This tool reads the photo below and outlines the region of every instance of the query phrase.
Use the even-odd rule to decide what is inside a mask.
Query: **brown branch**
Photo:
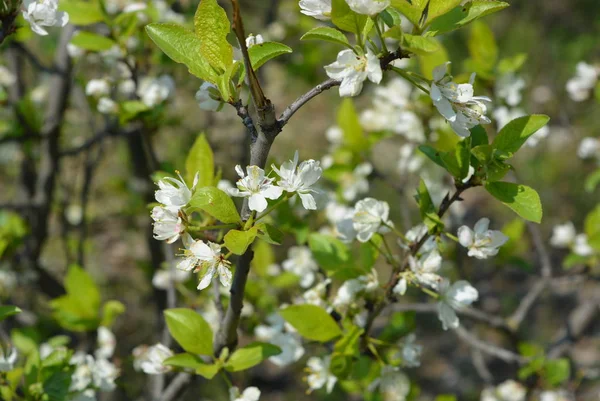
[[[458,337],[472,347],[484,353],[495,357],[509,363],[517,363],[521,365],[527,363],[528,359],[520,355],[508,350],[486,342],[481,340],[467,330],[463,327],[460,326],[454,330]]]

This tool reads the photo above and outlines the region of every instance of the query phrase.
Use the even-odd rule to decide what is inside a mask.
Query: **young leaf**
[[[69,22],[78,26],[85,26],[104,21],[104,15],[97,0],[96,1],[62,0],[59,4],[59,10],[69,13]]]
[[[22,310],[16,306],[10,305],[6,305],[4,306],[0,306],[0,322],[10,316],[20,313]]]
[[[279,245],[282,243],[284,235],[278,228],[270,224],[260,223],[255,226],[258,230],[257,237],[269,244]]]
[[[340,44],[344,46],[351,47],[346,36],[338,30],[330,27],[317,27],[312,29],[305,34],[299,39],[304,40],[321,40],[335,43]]]
[[[493,141],[492,144],[494,148],[506,152],[515,153],[525,143],[528,138],[541,128],[546,125],[549,120],[549,117],[545,115],[530,115],[526,116],[520,117],[511,121],[503,127]]]
[[[476,21],[471,27],[468,43],[469,52],[473,60],[478,66],[486,71],[491,71],[496,64],[498,57],[498,49],[492,30],[482,21]]]
[[[196,35],[200,40],[200,54],[215,68],[224,72],[233,62],[233,49],[227,40],[227,36],[230,31],[230,23],[224,9],[220,7],[216,0],[201,0],[194,16],[194,26]]]
[[[348,267],[352,262],[350,253],[348,247],[341,241],[331,236],[317,233],[311,233],[308,240],[310,249],[315,259],[323,269],[332,271],[340,269],[344,267]]]
[[[280,354],[283,351],[278,347],[271,344],[258,342],[254,342],[242,348],[236,350],[230,357],[225,366],[225,369],[231,372],[235,372],[245,370],[257,365],[269,357]]]
[[[195,354],[208,355],[213,355],[213,334],[209,324],[205,321],[203,317],[191,309],[184,308],[166,309],[164,313],[168,329],[171,334],[184,350]]]
[[[600,235],[600,205],[598,205],[586,216],[584,224],[584,231],[588,238],[592,238]]]
[[[449,12],[441,16],[431,23],[429,30],[427,34],[431,36],[436,36],[459,28],[467,24],[485,16],[501,10],[509,6],[506,2],[495,0],[474,0],[462,6],[457,6]]]
[[[523,185],[507,182],[488,182],[485,186],[486,190],[493,196],[514,211],[520,216],[532,222],[540,223],[542,218],[542,206],[539,196],[535,190],[529,187]]]
[[[434,148],[428,145],[420,145],[418,148],[422,153],[435,163],[441,167],[446,169],[446,166],[441,157],[441,152]]]
[[[440,45],[438,41],[434,38],[408,34],[404,33],[402,36],[403,43],[402,48],[416,54],[424,54],[436,52],[440,49]]]
[[[93,51],[105,51],[111,49],[117,43],[111,39],[107,37],[96,34],[91,32],[83,31],[79,31],[72,38],[70,43],[83,49]]]
[[[426,0],[392,0],[391,3],[392,6],[400,11],[412,24],[416,26],[420,26],[420,24],[424,9],[426,8],[428,1]]]
[[[443,153],[440,156],[447,169],[456,179],[461,180],[467,177],[470,164],[470,138],[466,138],[457,144],[454,151]]]
[[[180,353],[182,354],[177,354],[168,358],[163,361],[164,365],[193,369],[195,370],[195,373],[209,380],[213,378],[221,369],[221,365],[217,364],[209,364],[205,362],[197,356],[189,353]]]
[[[189,152],[185,162],[186,170],[186,180],[191,185],[197,172],[198,174],[198,182],[197,187],[199,188],[212,185],[214,181],[214,164],[213,153],[204,133],[203,133],[198,136]]]
[[[257,227],[253,227],[246,231],[234,230],[230,230],[224,237],[224,243],[227,248],[233,253],[237,255],[241,255],[245,253],[247,249],[253,242],[257,235]]]
[[[419,54],[418,57],[419,65],[421,73],[425,78],[429,79],[433,78],[432,74],[434,69],[438,66],[444,63],[449,60],[448,54],[446,50],[443,45],[439,42],[439,50],[435,52],[431,53],[427,53]]]
[[[333,24],[342,30],[360,35],[362,33],[369,18],[364,15],[360,15],[351,10],[345,0],[332,0],[332,6],[331,19]]]
[[[342,129],[344,138],[344,143],[351,149],[358,152],[363,151],[367,148],[368,142],[363,133],[357,112],[351,99],[345,98],[340,105],[337,116],[337,124]]]
[[[301,305],[292,305],[280,311],[281,316],[297,330],[299,334],[308,339],[322,342],[326,342],[342,335],[342,331],[332,317],[323,309],[315,305],[307,304]]]
[[[224,223],[237,223],[241,222],[241,219],[233,201],[229,195],[215,187],[205,187],[201,188],[197,188],[192,197],[189,203],[190,208],[203,210],[205,212]]]
[[[268,61],[276,57],[280,56],[284,54],[292,53],[292,49],[289,47],[283,44],[275,42],[264,42],[264,43],[251,46],[248,50],[252,66],[255,71],[258,69]]]
[[[174,61],[186,65],[190,73],[203,80],[216,84],[218,76],[207,61],[201,55],[201,43],[199,38],[192,32],[179,25],[166,23],[153,23],[146,26],[146,31],[148,35],[161,50]]]
[[[424,180],[421,179],[419,187],[415,199],[417,200],[422,218],[425,224],[430,230],[436,228],[443,228],[444,225],[437,213],[436,208],[431,198]]]

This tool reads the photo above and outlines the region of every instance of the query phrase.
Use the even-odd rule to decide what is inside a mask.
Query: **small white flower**
[[[106,359],[111,358],[113,354],[116,346],[116,337],[109,328],[102,326],[98,327],[97,341],[98,347],[95,352],[96,358],[102,359]]]
[[[16,77],[9,69],[5,67],[0,65],[0,86],[7,87],[11,86],[15,83],[17,78]]]
[[[316,357],[312,357],[308,359],[306,369],[309,374],[307,377],[307,383],[309,387],[307,392],[310,393],[315,390],[325,387],[328,394],[331,393],[335,384],[337,381],[337,377],[331,373],[329,369],[331,360],[331,356],[326,356],[322,358]]]
[[[13,347],[6,351],[3,347],[0,347],[0,372],[7,372],[13,370],[18,356],[17,349]]]
[[[111,99],[107,97],[101,97],[98,101],[97,108],[98,112],[99,112],[103,114],[115,114],[118,112],[119,108],[118,109],[118,104]]]
[[[440,113],[450,124],[453,129],[459,136],[464,137],[470,136],[470,129],[479,124],[488,124],[492,121],[485,116],[487,109],[486,103],[491,101],[488,97],[480,96],[473,96],[473,84],[475,76],[473,73],[468,84],[457,84],[452,81],[452,77],[448,72],[449,61],[435,68],[433,72],[433,80],[431,85],[430,94],[433,103]]]
[[[185,230],[185,225],[182,219],[179,215],[179,211],[173,211],[166,207],[158,206],[155,206],[152,211],[151,216],[154,221],[153,226],[154,239],[163,240],[170,244],[176,241]]]
[[[592,137],[586,137],[581,140],[577,153],[581,159],[586,159],[596,157],[600,159],[600,139]]]
[[[85,49],[81,49],[83,48],[77,46],[70,43],[67,46],[67,51],[70,57],[74,59],[77,59],[85,54]]]
[[[118,83],[117,89],[118,93],[124,96],[129,97],[135,93],[136,88],[136,84],[134,80],[132,79],[125,79]]]
[[[140,97],[141,101],[149,107],[153,107],[161,103],[171,96],[175,89],[175,83],[172,77],[168,75],[162,75],[157,78],[149,77],[145,77],[141,79],[138,87],[137,94]]]
[[[416,367],[420,366],[420,359],[423,347],[415,343],[416,337],[415,333],[410,333],[406,338],[403,346],[401,352],[402,360],[402,364],[407,367]]]
[[[184,251],[184,258],[178,263],[177,268],[181,270],[188,271],[194,270],[195,271],[202,270],[202,276],[198,285],[197,289],[202,290],[209,286],[214,276],[218,274],[222,286],[227,289],[231,287],[232,274],[229,268],[230,262],[225,259],[221,253],[221,245],[210,242],[205,243],[201,240],[197,240],[190,243],[186,239],[186,248]]]
[[[490,222],[488,218],[481,218],[475,225],[473,230],[466,226],[461,226],[458,230],[458,237],[460,244],[468,249],[468,255],[480,259],[486,259],[491,256],[495,256],[498,252],[500,247],[506,243],[509,238],[500,231],[488,229]]]
[[[91,79],[86,85],[85,92],[87,96],[97,97],[104,96],[108,96],[110,92],[110,85],[106,79]]]
[[[566,248],[570,246],[574,241],[576,236],[576,231],[575,227],[573,223],[569,221],[569,222],[562,224],[557,225],[553,227],[552,237],[550,239],[550,243],[553,247],[560,248]]]
[[[440,254],[437,250],[433,250],[422,255],[418,259],[410,255],[409,258],[409,265],[411,270],[414,274],[417,281],[421,284],[429,286],[436,290],[442,279],[443,278],[436,273],[440,268],[442,264],[442,258]]]
[[[351,9],[358,14],[362,14],[372,16],[380,13],[390,5],[390,0],[346,0],[346,2]]]
[[[147,374],[153,375],[166,373],[171,370],[170,366],[163,365],[164,360],[174,355],[172,351],[161,343],[158,343],[150,347],[143,345],[137,347],[133,350],[134,362],[134,366],[135,370],[140,371],[140,370]]]
[[[478,299],[478,291],[465,280],[458,281],[451,285],[447,280],[443,280],[440,284],[439,289],[440,299],[437,305],[439,319],[442,323],[444,331],[450,328],[454,329],[459,327],[459,319],[455,311],[459,311],[472,303]]]
[[[259,340],[268,342],[279,347],[282,351],[280,354],[270,357],[269,361],[280,367],[289,365],[299,360],[304,355],[305,351],[301,341],[296,333],[286,332],[286,325],[284,320],[279,314],[272,314],[267,317],[267,322],[271,325],[260,325],[255,328],[255,335]]]
[[[301,13],[323,21],[331,19],[331,13],[332,9],[331,0],[300,0],[299,5],[301,9]]]
[[[204,82],[196,93],[195,97],[198,104],[201,109],[209,111],[219,111],[222,107],[224,103],[221,101],[220,94],[216,86],[208,82]]]
[[[264,38],[259,34],[255,35],[251,34],[246,38],[246,44],[247,48],[264,43]]]
[[[109,361],[105,359],[97,359],[94,366],[93,371],[93,382],[96,387],[102,391],[112,391],[116,388],[115,381],[119,374],[119,370]]]
[[[499,98],[504,99],[509,106],[517,106],[521,101],[522,97],[521,92],[525,87],[525,81],[521,78],[514,74],[510,73],[501,76],[498,80],[496,84],[496,94]]]
[[[237,188],[230,189],[229,194],[236,197],[249,197],[248,203],[249,209],[258,212],[264,211],[267,207],[267,199],[276,200],[283,194],[283,188],[277,186],[272,184],[275,179],[266,177],[264,170],[256,166],[248,166],[246,169],[247,175],[245,175],[240,165],[236,165],[235,169],[241,179],[236,182]]]
[[[396,367],[387,365],[382,368],[381,375],[369,385],[369,390],[373,391],[377,388],[381,394],[384,401],[405,401],[410,391],[410,382],[407,376]]]
[[[368,242],[375,233],[385,233],[390,231],[389,226],[394,225],[389,219],[389,206],[386,202],[377,200],[373,198],[366,198],[356,203],[355,208],[355,213],[353,217],[353,227],[357,234],[357,239],[361,242]]]
[[[325,300],[326,298],[327,286],[331,283],[331,279],[326,279],[303,293],[302,298],[305,303],[315,305],[320,307],[324,309],[328,309],[328,305]]]
[[[69,22],[69,17],[67,13],[58,11],[58,0],[24,0],[23,3],[24,10],[22,11],[25,20],[30,24],[32,31],[39,35],[44,36],[49,34],[43,27],[58,26],[63,27]]]
[[[575,237],[572,252],[578,255],[585,257],[593,255],[594,249],[589,245],[588,238],[586,234],[579,234]]]
[[[342,188],[342,197],[349,202],[354,200],[360,194],[369,192],[369,182],[367,178],[372,172],[373,168],[371,164],[367,162],[365,162],[356,166],[352,172],[344,174],[340,179],[340,184]]]
[[[406,291],[407,291],[408,283],[405,277],[400,277],[397,283],[394,287],[392,291],[394,294],[402,296],[405,295]]]
[[[363,275],[356,278],[345,281],[339,288],[335,297],[332,303],[335,308],[341,311],[343,311],[353,304],[357,300],[357,296],[362,293],[369,293],[379,289],[379,283],[376,270],[372,270],[368,275]]]
[[[92,383],[93,377],[93,372],[95,368],[95,361],[93,356],[82,353],[76,353],[70,360],[70,365],[76,365],[75,371],[72,375],[71,380],[70,391],[83,391]]]
[[[382,71],[379,60],[375,54],[369,49],[366,55],[358,55],[349,49],[339,51],[336,62],[325,66],[326,73],[330,78],[342,80],[339,91],[340,96],[356,96],[361,92],[364,80],[368,79],[372,82],[378,84],[382,78]]]
[[[179,210],[187,205],[198,182],[198,173],[196,173],[191,189],[188,187],[180,173],[177,172],[179,179],[168,177],[163,178],[156,183],[159,189],[155,191],[155,197],[157,201],[162,204],[170,210],[174,211]]]
[[[166,269],[162,269],[155,272],[152,281],[153,286],[158,289],[167,290],[172,285],[176,283],[186,282],[185,281],[190,278],[190,273],[185,271],[177,269],[172,271]]]
[[[318,266],[315,260],[313,259],[312,254],[309,248],[305,246],[294,246],[288,249],[288,258],[282,264],[283,269],[291,272],[300,277],[300,286],[304,288],[310,287],[313,283],[315,279],[315,275],[318,270]]]
[[[295,151],[294,159],[283,163],[278,170],[273,164],[272,168],[281,178],[276,184],[290,194],[296,192],[301,199],[303,207],[308,210],[316,210],[317,206],[314,198],[311,193],[316,191],[309,188],[316,183],[321,176],[322,172],[319,162],[311,159],[303,162],[298,166],[298,151]]]
[[[580,102],[588,99],[592,90],[596,84],[600,74],[600,68],[583,62],[579,62],[576,67],[576,75],[567,81],[566,90],[573,101]]]
[[[508,380],[495,387],[490,387],[486,388],[482,391],[480,401],[525,401],[526,397],[526,390],[524,386],[519,383],[512,380]]]
[[[248,387],[240,394],[238,387],[231,387],[229,390],[230,397],[230,401],[258,401],[260,397],[261,391],[256,387]]]

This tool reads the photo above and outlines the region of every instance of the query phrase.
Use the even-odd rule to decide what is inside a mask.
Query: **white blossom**
[[[522,97],[521,92],[525,87],[525,83],[524,79],[515,75],[516,74],[509,73],[501,76],[497,81],[495,90],[496,94],[499,98],[504,99],[506,103],[510,106],[517,106],[521,101]]]
[[[113,391],[116,387],[115,381],[119,374],[119,370],[115,366],[114,364],[109,361],[101,358],[96,360],[93,371],[93,383],[99,390],[104,391]]]
[[[362,14],[366,15],[373,16],[380,13],[390,5],[390,0],[346,0],[346,2],[351,9],[358,14]]]
[[[281,179],[276,184],[288,193],[297,193],[301,200],[304,208],[308,210],[316,210],[317,206],[312,193],[316,191],[310,187],[320,179],[322,173],[322,169],[319,162],[312,159],[304,161],[298,165],[299,154],[297,150],[293,159],[283,163],[279,169],[273,165],[272,168],[278,174]]]
[[[360,194],[367,193],[369,189],[369,182],[367,178],[373,171],[372,165],[367,161],[356,166],[352,172],[344,174],[340,177],[340,185],[342,189],[342,197],[347,201],[353,201]]]
[[[114,382],[119,375],[119,371],[112,363],[105,359],[101,358],[95,359],[92,355],[81,353],[77,353],[70,359],[70,364],[77,365],[71,379],[70,391],[82,391],[92,385],[103,391],[112,391],[116,386]]]
[[[417,281],[421,284],[429,286],[436,290],[442,279],[443,278],[436,273],[440,268],[442,264],[442,258],[438,250],[432,250],[432,251],[425,253],[418,258],[410,255],[408,260],[410,268],[414,275]]]
[[[551,391],[550,390],[541,392],[539,396],[539,401],[573,401],[574,397],[564,390],[560,389]]]
[[[331,0],[300,0],[299,5],[301,9],[301,13],[323,21],[331,19],[331,13],[332,9]]]
[[[170,366],[163,365],[164,360],[174,355],[172,351],[161,343],[158,343],[149,347],[145,345],[138,346],[133,350],[134,362],[134,368],[138,371],[142,371],[147,374],[153,375],[166,373],[171,370]]]
[[[588,99],[592,90],[596,84],[600,74],[600,68],[583,62],[579,62],[576,67],[576,75],[567,81],[566,90],[573,101],[580,102]]]
[[[269,361],[276,365],[281,367],[289,365],[299,360],[304,355],[305,351],[301,341],[296,333],[287,331],[287,327],[283,318],[277,314],[272,314],[267,317],[268,325],[260,325],[255,328],[255,335],[259,340],[268,342],[279,347],[282,351],[280,354],[270,357]]]
[[[475,225],[473,230],[466,226],[461,226],[458,230],[458,237],[460,244],[468,249],[468,255],[480,259],[486,259],[497,254],[499,250],[499,248],[507,242],[509,238],[500,231],[488,229],[490,222],[488,218],[481,218]]]
[[[235,169],[241,179],[236,182],[237,188],[230,189],[229,194],[236,197],[249,197],[248,203],[249,209],[258,212],[264,211],[267,207],[267,199],[276,200],[283,194],[283,188],[277,186],[272,184],[275,179],[266,177],[264,170],[256,166],[248,166],[246,169],[247,175],[245,175],[240,165],[236,165]]]
[[[369,48],[366,55],[358,55],[349,49],[339,51],[336,62],[325,66],[326,73],[330,78],[342,80],[339,91],[340,96],[356,96],[361,92],[364,80],[368,79],[372,82],[378,84],[382,78],[382,72],[379,59]]]
[[[525,401],[526,397],[526,388],[519,383],[513,380],[508,380],[495,387],[489,387],[483,390],[481,396],[480,401]]]
[[[98,101],[97,108],[98,112],[102,113],[103,114],[115,114],[119,111],[118,105],[115,101],[110,98],[106,97],[101,97]]]
[[[190,243],[186,235],[184,254],[184,258],[177,264],[177,268],[186,271],[201,271],[202,276],[198,285],[197,289],[202,290],[209,286],[214,276],[218,275],[221,285],[227,289],[231,287],[232,274],[229,268],[230,262],[225,259],[221,253],[221,245],[213,243],[209,241],[206,243],[201,240],[197,240]]]
[[[282,264],[283,269],[293,273],[300,278],[300,286],[304,288],[310,287],[313,283],[315,279],[315,275],[318,270],[318,265],[312,256],[312,254],[309,248],[305,246],[294,246],[288,249],[288,258]]]
[[[154,238],[158,240],[164,240],[170,244],[175,242],[185,230],[185,225],[182,219],[179,215],[179,211],[174,211],[162,206],[155,206],[152,211],[151,216],[154,221],[153,228]]]
[[[450,124],[453,129],[459,136],[464,137],[470,136],[470,129],[479,124],[487,124],[491,122],[489,118],[485,116],[487,109],[486,103],[491,101],[488,97],[480,96],[473,96],[473,82],[476,75],[472,74],[468,84],[457,84],[452,81],[452,77],[448,72],[449,61],[435,68],[433,72],[433,80],[431,85],[430,94],[433,103],[440,113]]]
[[[11,86],[15,83],[17,79],[16,77],[9,69],[5,67],[0,65],[0,86],[7,87]]]
[[[577,234],[575,227],[573,223],[569,221],[563,224],[555,225],[553,229],[552,235],[550,239],[550,243],[553,247],[560,248],[566,248],[570,246],[574,241]]]
[[[230,401],[258,401],[260,397],[261,391],[256,387],[249,387],[245,389],[241,394],[237,387],[231,387],[229,390],[230,397]]]
[[[450,328],[454,329],[459,327],[459,319],[455,311],[459,311],[472,303],[478,299],[478,291],[465,280],[458,281],[451,285],[447,280],[443,280],[439,286],[439,292],[440,298],[437,305],[438,313],[438,317],[442,324],[444,330]]]
[[[149,77],[145,77],[141,79],[138,87],[137,94],[145,105],[149,107],[153,107],[161,103],[172,95],[175,89],[175,83],[172,77],[165,74],[157,78]]]
[[[9,349],[5,349],[2,347],[0,347],[0,372],[7,372],[13,370],[18,356],[17,349],[13,347]]]
[[[588,242],[588,238],[586,234],[578,234],[574,240],[572,251],[577,255],[585,257],[590,256],[594,253],[594,250]]]
[[[247,48],[264,43],[264,38],[259,34],[255,35],[251,34],[246,38],[246,44]]]
[[[170,210],[175,211],[185,207],[191,199],[194,190],[198,182],[198,173],[196,173],[191,189],[187,185],[179,172],[177,172],[179,179],[171,177],[166,177],[160,180],[156,184],[158,185],[159,189],[155,191],[155,197],[157,201],[162,204]]]
[[[198,104],[201,109],[209,111],[219,111],[222,107],[224,103],[222,101],[220,97],[220,93],[215,85],[208,82],[204,82],[196,93],[195,97]]]
[[[110,85],[106,79],[91,79],[86,85],[85,91],[86,95],[94,97],[108,96],[110,92]]]
[[[132,96],[135,92],[136,90],[136,86],[137,86],[134,80],[129,78],[123,80],[118,83],[117,88],[118,93],[124,96],[128,97]]]
[[[98,329],[97,338],[97,343],[98,347],[95,352],[96,358],[102,359],[106,359],[111,358],[113,354],[116,346],[116,338],[110,329],[104,326],[100,326]]]
[[[49,34],[43,27],[57,26],[63,27],[69,22],[69,17],[67,13],[58,11],[58,0],[23,0],[23,17],[30,25],[32,31],[39,35],[44,36]]]
[[[17,284],[17,277],[14,272],[10,270],[0,269],[0,297],[6,296],[10,295]]]
[[[581,159],[586,159],[596,157],[600,160],[600,139],[592,137],[586,137],[581,140],[577,153]]]
[[[404,277],[400,277],[397,283],[392,290],[393,294],[402,296],[406,293],[408,285],[407,279]]]
[[[328,305],[326,301],[325,301],[327,289],[331,282],[330,278],[325,280],[320,282],[313,287],[306,291],[302,295],[302,299],[306,304],[310,304],[318,306],[324,309],[328,309]]]
[[[190,278],[189,272],[177,269],[172,271],[167,269],[160,269],[155,272],[152,280],[152,284],[156,289],[166,290],[176,283],[186,282],[185,281]]]
[[[332,303],[335,308],[342,311],[346,309],[356,301],[359,294],[373,292],[379,288],[379,283],[376,270],[373,269],[369,274],[360,276],[354,279],[347,280],[339,287],[335,297],[334,298]]]
[[[382,368],[380,377],[375,380],[370,384],[369,389],[371,391],[378,389],[381,394],[384,401],[405,401],[410,391],[410,382],[407,376],[396,367],[387,365]]]
[[[329,371],[331,360],[331,356],[328,355],[322,358],[316,357],[308,358],[306,370],[309,373],[306,379],[309,387],[308,392],[309,393],[315,390],[325,387],[327,393],[331,393],[335,384],[337,381],[337,377]]]
[[[420,359],[423,347],[415,343],[416,337],[415,333],[410,333],[405,339],[401,352],[402,360],[402,364],[407,367],[416,367],[420,366]]]
[[[386,202],[377,200],[373,198],[366,198],[356,203],[355,208],[355,213],[353,217],[353,227],[357,234],[357,239],[361,242],[368,242],[375,233],[385,233],[390,231],[389,226],[394,225],[389,219],[389,206]]]

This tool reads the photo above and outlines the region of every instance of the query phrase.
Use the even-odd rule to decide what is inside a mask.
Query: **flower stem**
[[[378,17],[374,19],[374,24],[376,28],[377,33],[381,42],[383,49],[385,53],[388,53],[388,50],[382,33],[381,28],[378,23],[379,17]]]
[[[278,207],[284,202],[292,198],[295,194],[295,193],[290,196],[290,194],[288,193],[273,204],[269,207],[259,216],[255,219],[255,223],[256,222],[260,220],[269,214]]]
[[[420,89],[424,92],[428,94],[429,94],[429,90],[424,87],[420,84],[415,81],[407,72],[400,68],[394,67],[395,66],[390,66],[391,69],[397,73],[410,82],[415,86]]]

